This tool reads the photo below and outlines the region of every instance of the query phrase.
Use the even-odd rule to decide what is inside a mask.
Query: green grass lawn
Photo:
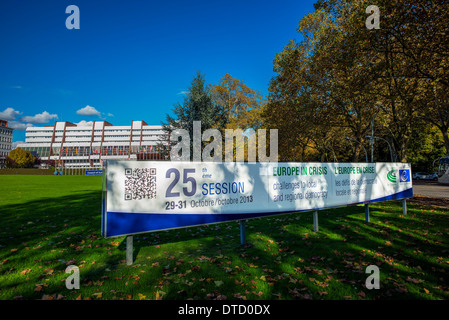
[[[238,222],[234,222],[143,234],[134,237],[134,264],[128,267],[125,262],[125,237],[105,239],[100,235],[101,221],[101,176],[49,176],[1,175],[0,181],[0,299],[204,299],[249,299],[449,299],[449,211],[409,203],[407,216],[402,216],[401,202],[388,202],[370,205],[371,223],[365,223],[363,205],[319,211],[319,232],[313,232],[312,212],[291,214],[251,220],[247,222],[247,246],[240,246]],[[67,265],[77,265],[80,269],[80,289],[68,290],[65,285]],[[366,267],[374,264],[380,269],[380,290],[365,288]]]

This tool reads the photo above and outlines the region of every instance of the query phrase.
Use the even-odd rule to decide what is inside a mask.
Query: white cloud
[[[92,127],[93,125],[93,121],[87,121],[83,120],[75,124],[78,126],[81,127]]]
[[[87,106],[81,109],[76,111],[77,114],[87,116],[95,116],[95,115],[99,116],[101,115],[99,111],[94,108],[94,107],[87,105]]]
[[[16,141],[12,143],[12,149],[16,149],[18,145],[26,143],[23,141]]]
[[[55,114],[50,114],[46,111],[45,111],[40,114],[37,114],[33,116],[25,116],[21,118],[20,119],[21,122],[37,123],[41,123],[40,124],[49,122],[52,119],[58,119],[58,116]]]
[[[18,116],[22,114],[22,112],[20,112],[12,108],[6,108],[4,111],[0,112],[0,119],[5,120],[9,120],[7,121],[13,120]]]
[[[18,131],[22,131],[26,130],[27,127],[33,127],[34,125],[30,123],[23,123],[16,121],[9,121],[8,123],[8,127],[14,128],[13,129]]]
[[[107,116],[109,117],[113,117],[115,116],[111,113],[108,113]]]

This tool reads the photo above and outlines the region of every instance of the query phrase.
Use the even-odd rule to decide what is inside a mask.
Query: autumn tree
[[[314,5],[315,10],[301,20],[297,29],[303,39],[299,42],[291,41],[276,57],[274,63],[275,76],[271,82],[268,109],[270,115],[278,111],[288,116],[275,118],[268,115],[267,121],[274,120],[279,127],[285,127],[285,133],[279,132],[287,138],[284,152],[290,153],[298,147],[303,150],[312,147],[322,156],[328,149],[336,159],[344,157],[348,150],[340,143],[345,135],[358,142],[353,144],[354,150],[353,162],[360,159],[361,144],[368,145],[367,136],[373,133],[390,143],[400,161],[407,161],[413,131],[426,121],[431,126],[436,126],[441,132],[448,150],[449,111],[447,101],[448,69],[448,3],[441,1],[430,1],[420,0],[416,2],[381,0],[377,4],[380,8],[380,29],[367,30],[365,22],[367,18],[366,8],[372,4],[368,1],[320,0]]]
[[[384,87],[385,107],[391,117],[391,127],[396,129],[395,145],[400,148],[401,158],[406,161],[405,153],[412,127],[416,125],[416,119],[426,121],[429,126],[436,126],[443,136],[446,152],[449,153],[449,106],[448,102],[449,84],[449,3],[445,1],[438,1],[419,0],[413,1],[393,0],[381,0],[376,3],[379,7],[381,12],[381,29],[369,32],[370,50],[377,53],[384,66],[384,74],[379,78],[383,81]],[[397,110],[397,115],[393,116],[393,109]]]
[[[303,40],[298,43],[291,41],[275,59],[274,70],[279,74],[270,82],[270,96],[269,109],[285,107],[289,109],[288,117],[279,118],[278,123],[283,122],[289,132],[298,127],[298,143],[291,140],[287,145],[299,146],[303,151],[312,145],[321,156],[331,154],[333,159],[337,159],[336,150],[346,150],[343,144],[347,143],[344,138],[346,134],[358,141],[363,141],[369,130],[374,116],[377,110],[376,103],[371,93],[373,82],[370,70],[370,63],[371,56],[361,56],[357,49],[363,43],[352,30],[358,28],[352,19],[353,13],[349,11],[340,12],[340,16],[334,16],[322,8],[318,8],[300,21],[297,31],[302,35]],[[361,145],[356,143],[353,161],[359,161]],[[308,141],[308,145],[303,145],[304,141]]]
[[[215,102],[216,103],[221,106],[225,117],[226,128],[231,129],[242,128],[240,129],[257,128],[261,126],[260,115],[264,100],[261,93],[248,87],[243,81],[233,77],[227,73],[220,79],[220,84],[212,85],[211,89],[211,93]]]
[[[423,84],[424,92],[419,101],[419,117],[428,123],[436,127],[440,131],[445,148],[446,154],[449,154],[449,90],[444,85],[434,81],[427,81]]]
[[[236,155],[238,150],[243,152],[245,160],[248,160],[248,153],[250,149],[257,150],[259,140],[256,135],[258,129],[262,128],[263,122],[261,116],[265,103],[263,96],[259,91],[252,89],[241,80],[233,77],[227,73],[221,78],[219,83],[211,86],[211,92],[214,102],[222,108],[223,114],[224,124],[221,128],[222,137],[226,136],[226,130],[233,130],[233,132],[239,131],[244,138],[241,144],[238,143],[239,139],[235,139],[235,144],[233,143],[234,154]],[[223,148],[223,154],[225,154],[227,147]],[[256,142],[250,146],[248,142]]]
[[[304,46],[291,40],[289,44],[285,46],[283,50],[276,55],[273,69],[276,75],[270,82],[269,89],[269,97],[267,105],[262,114],[265,123],[267,127],[278,129],[278,148],[281,161],[303,160],[309,156],[309,152],[315,152],[310,148],[311,140],[311,131],[316,125],[310,121],[313,115],[313,108],[309,106],[312,103],[311,94],[304,77],[307,73],[310,66],[307,62],[307,54]]]
[[[12,168],[28,168],[33,166],[35,162],[35,158],[31,153],[30,151],[23,149],[19,147],[9,152],[8,156],[6,158],[6,163],[7,167]]]

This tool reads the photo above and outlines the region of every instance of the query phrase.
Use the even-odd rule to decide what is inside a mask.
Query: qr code
[[[156,168],[144,168],[146,169],[136,168],[137,169],[125,168],[125,200],[134,200],[151,199],[156,198]]]

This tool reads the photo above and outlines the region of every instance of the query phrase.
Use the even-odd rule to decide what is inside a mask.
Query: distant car
[[[433,180],[437,181],[438,179],[438,173],[436,172],[433,173],[429,176],[431,176],[431,180]]]
[[[432,173],[432,174],[425,172],[417,172],[413,174],[413,179],[418,180],[437,180],[438,178],[437,173]]]

